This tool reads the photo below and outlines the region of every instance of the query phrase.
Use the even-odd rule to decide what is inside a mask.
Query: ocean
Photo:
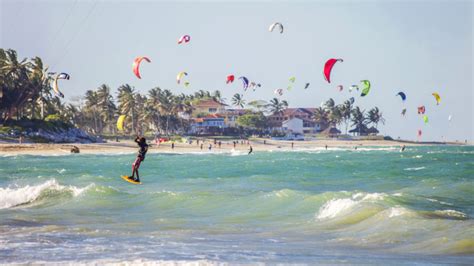
[[[399,147],[361,147],[357,150],[340,148],[258,152],[247,156],[246,152],[178,154],[148,154],[140,169],[141,185],[131,185],[119,177],[129,174],[135,154],[100,155],[62,154],[55,156],[0,156],[0,264],[19,263],[87,263],[212,264],[294,263],[309,264],[374,264],[383,265],[418,264],[474,264],[474,146],[417,146],[400,153]]]

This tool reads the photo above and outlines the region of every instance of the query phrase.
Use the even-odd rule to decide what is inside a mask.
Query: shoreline
[[[302,141],[293,141],[295,146],[291,147],[292,141],[278,141],[265,139],[266,144],[263,143],[264,139],[248,140],[254,151],[292,151],[318,149],[325,149],[327,144],[329,150],[333,148],[376,147],[400,147],[404,145],[409,146],[469,146],[470,144],[451,142],[419,142],[391,140],[324,140]],[[16,143],[0,143],[0,155],[46,155],[69,154],[74,146],[78,147],[81,154],[112,154],[135,153],[139,147],[132,141],[128,141],[84,144],[76,143],[53,144],[27,143],[20,144]],[[169,153],[175,154],[198,153],[215,153],[248,152],[249,145],[245,139],[242,145],[240,140],[235,148],[231,140],[222,141],[221,147],[215,145],[213,140],[205,139],[202,150],[200,149],[201,140],[198,146],[194,140],[192,144],[186,143],[175,143],[174,149],[171,148],[171,142],[162,143],[158,145],[154,143],[150,143],[149,154]],[[212,148],[209,152],[209,144],[212,144]]]

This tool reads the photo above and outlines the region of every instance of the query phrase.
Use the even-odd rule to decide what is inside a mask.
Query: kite
[[[181,36],[178,40],[178,44],[180,44],[184,42],[184,43],[188,43],[190,40],[192,38],[188,35],[185,35]]]
[[[406,100],[406,94],[404,92],[400,92],[395,96],[400,96],[403,102],[404,101]]]
[[[357,89],[355,90],[359,91],[359,87],[356,85],[351,85],[349,88],[349,92],[352,92],[353,89]]]
[[[424,123],[428,123],[429,121],[428,116],[426,115],[423,116]]]
[[[227,75],[226,84],[228,84],[234,82],[234,77],[235,79],[234,75],[229,75],[228,77]]]
[[[363,86],[362,93],[361,92],[361,97],[362,97],[366,96],[369,92],[371,87],[370,81],[368,80],[362,80],[361,82]]]
[[[283,94],[283,89],[277,89],[273,92],[276,94],[280,96],[284,95]]]
[[[406,113],[406,108],[404,108],[401,113],[404,117]]]
[[[126,119],[126,115],[120,115],[117,121],[117,128],[119,131],[123,131],[123,127],[125,119]]]
[[[323,72],[325,79],[329,84],[330,82],[330,77],[332,69],[336,62],[343,62],[343,60],[341,59],[336,59],[332,58],[328,60],[327,60],[325,64]]]
[[[437,104],[438,106],[441,100],[441,98],[439,94],[435,92],[436,93],[432,93],[432,94],[435,98]]]
[[[139,70],[140,65],[142,60],[146,60],[149,64],[151,61],[149,58],[145,57],[136,57],[132,66],[133,71],[136,76],[140,79],[141,79],[140,73]]]
[[[178,73],[177,78],[177,83],[180,84],[181,80],[183,77],[188,75],[187,73],[183,71],[183,72]]]
[[[278,26],[280,30],[281,35],[282,34],[284,30],[284,28],[282,24],[278,22],[274,22],[276,23],[271,24],[269,28],[270,33],[271,32],[275,29],[274,28]]]
[[[419,107],[418,108],[418,114],[424,114],[426,110],[425,111],[425,106],[421,106]]]
[[[243,83],[243,89],[246,90],[247,90],[248,86],[249,86],[249,82],[247,78],[243,76],[239,77],[240,81],[241,79]]]
[[[311,83],[306,83],[305,87],[303,88],[305,89],[309,88],[310,84]]]
[[[58,79],[64,79],[69,80],[70,78],[69,74],[65,73],[61,73],[57,74],[54,80],[53,86],[53,90],[58,97],[64,98],[64,94],[59,90],[58,85]]]
[[[337,88],[340,92],[343,90],[343,85],[338,85]]]
[[[292,83],[294,83],[296,79],[295,77],[291,77],[290,79],[289,77],[289,81]]]

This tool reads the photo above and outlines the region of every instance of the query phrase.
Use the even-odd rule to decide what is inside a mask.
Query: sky
[[[20,58],[41,57],[51,71],[69,73],[72,78],[59,84],[68,101],[74,102],[86,91],[107,83],[115,95],[120,85],[129,84],[142,94],[155,87],[171,90],[175,93],[192,93],[201,89],[213,91],[219,88],[228,104],[235,93],[242,93],[247,101],[258,99],[269,100],[276,96],[273,91],[279,88],[286,89],[282,98],[288,101],[291,107],[316,107],[331,97],[338,104],[354,96],[356,105],[367,110],[377,105],[387,121],[378,127],[382,134],[415,140],[419,129],[423,132],[422,140],[474,140],[473,32],[474,1],[208,1],[175,1],[49,0],[0,0],[0,48],[16,50]],[[263,84],[257,91],[243,91],[241,82],[225,85],[225,77],[230,74]],[[348,91],[349,86],[366,79],[371,81],[372,87],[368,96],[362,97],[357,93]],[[326,82],[322,74],[324,63],[331,57],[345,60],[336,64],[331,75],[331,83]],[[132,72],[132,62],[138,56],[148,56],[152,62],[141,64],[141,79],[137,79]],[[176,84],[176,74],[182,71],[188,72],[189,88]],[[281,22],[285,29],[283,34],[267,31],[272,22]],[[429,123],[425,124],[416,110],[419,105],[425,105]],[[185,33],[191,36],[190,43],[178,45],[176,40]],[[297,77],[292,91],[286,91],[291,76]],[[440,105],[436,105],[432,92],[438,92],[442,98]],[[404,103],[395,95],[400,91],[406,92],[407,99]],[[400,114],[403,108],[408,108],[405,118]],[[335,88],[343,84],[344,89],[341,93]],[[308,89],[303,89],[306,82],[312,83]]]

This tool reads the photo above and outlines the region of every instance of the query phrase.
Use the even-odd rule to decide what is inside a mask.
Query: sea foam
[[[4,209],[14,207],[20,205],[27,204],[33,202],[41,197],[45,193],[53,191],[54,192],[63,192],[68,193],[74,197],[78,196],[91,187],[95,184],[91,184],[83,188],[79,188],[74,186],[64,186],[59,184],[54,178],[43,183],[36,185],[12,188],[10,187],[4,188],[0,188],[0,209]]]

